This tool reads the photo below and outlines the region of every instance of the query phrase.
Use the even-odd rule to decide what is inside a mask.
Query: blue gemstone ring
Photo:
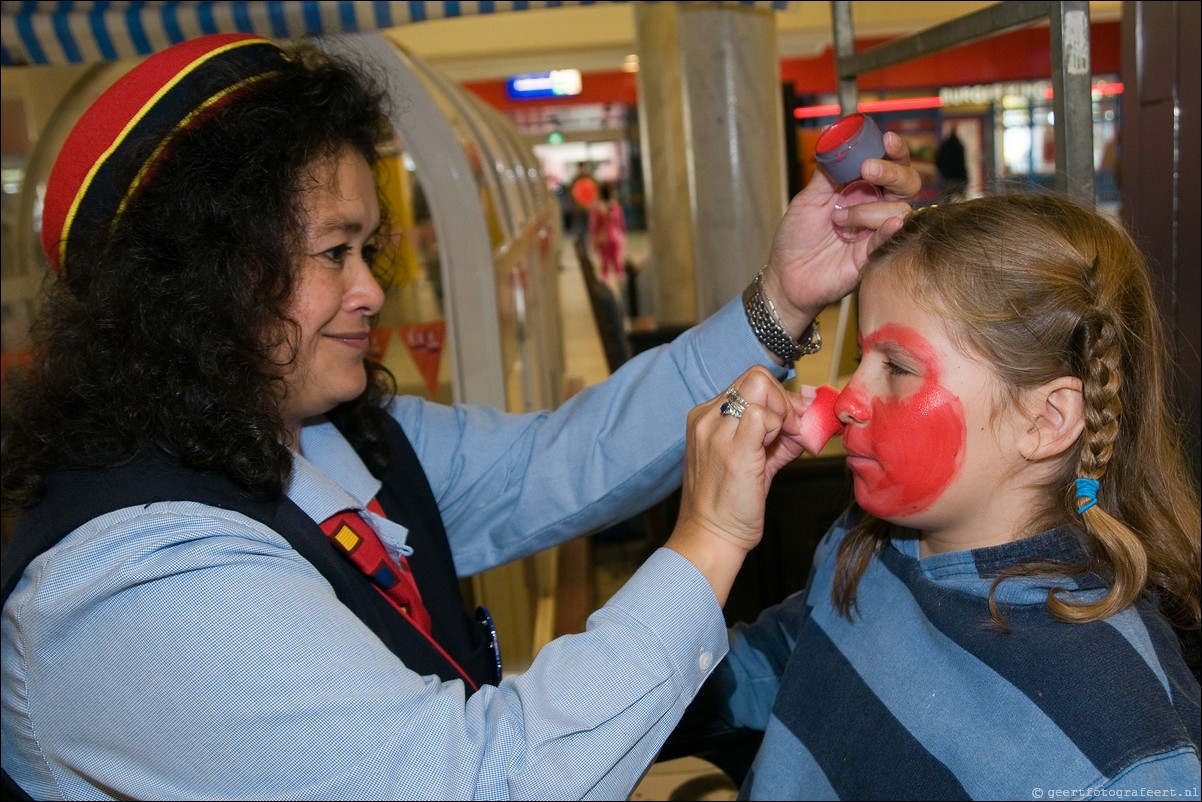
[[[742,397],[733,386],[726,390],[727,401],[722,404],[720,411],[722,415],[734,417],[740,419],[747,406],[747,402]]]

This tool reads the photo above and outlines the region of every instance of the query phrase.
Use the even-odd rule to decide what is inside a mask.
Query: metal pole
[[[1049,2],[1049,8],[1052,66],[1054,126],[1056,155],[1057,189],[1091,208],[1095,205],[1093,138],[1093,121],[1091,85],[1092,79],[1090,52],[1089,5],[1086,0],[1073,0],[1069,2]]]

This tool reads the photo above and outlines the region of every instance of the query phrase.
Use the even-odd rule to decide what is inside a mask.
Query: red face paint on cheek
[[[849,401],[868,408],[867,421],[849,426],[843,437],[853,474],[857,502],[870,513],[884,519],[899,518],[923,511],[936,501],[956,476],[963,462],[966,439],[965,420],[961,401],[939,383],[939,366],[936,354],[927,341],[911,329],[889,325],[874,333],[868,340],[894,342],[924,363],[924,376],[919,390],[903,397],[865,398],[862,389],[856,389]],[[865,350],[871,345],[866,339]]]

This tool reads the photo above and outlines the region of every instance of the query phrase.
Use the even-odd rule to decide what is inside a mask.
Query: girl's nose
[[[834,411],[840,421],[846,425],[867,422],[870,418],[870,407],[862,387],[853,381],[848,384],[840,393],[835,402]]]

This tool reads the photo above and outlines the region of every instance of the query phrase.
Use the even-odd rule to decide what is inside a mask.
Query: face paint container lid
[[[873,119],[861,113],[857,112],[845,116],[824,130],[817,141],[815,157],[835,184],[844,184],[859,178],[862,163],[868,158],[885,158],[885,149],[882,133]]]

